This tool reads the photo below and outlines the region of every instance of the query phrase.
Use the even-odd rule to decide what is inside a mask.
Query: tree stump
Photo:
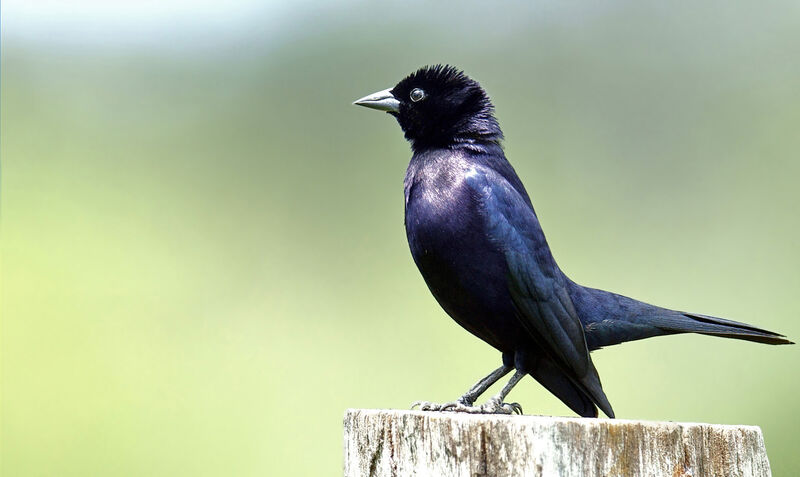
[[[477,415],[457,413],[350,409],[344,415],[344,476],[349,477],[374,476],[600,476],[749,476],[771,476],[770,468],[760,427],[690,423],[528,416]]]

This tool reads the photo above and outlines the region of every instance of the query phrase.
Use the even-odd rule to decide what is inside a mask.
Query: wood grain
[[[587,476],[771,476],[770,468],[761,431],[759,427],[689,423],[527,416],[476,415],[456,413],[350,409],[344,416],[344,473],[345,477],[378,476]]]

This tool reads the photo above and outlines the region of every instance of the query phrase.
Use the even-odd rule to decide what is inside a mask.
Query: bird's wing
[[[508,181],[492,170],[475,168],[468,173],[465,180],[476,194],[489,238],[504,254],[508,268],[510,291],[518,312],[518,317],[535,342],[589,395],[608,416],[613,414],[601,387],[598,375],[590,359],[583,328],[566,287],[566,280],[554,261],[534,211]]]

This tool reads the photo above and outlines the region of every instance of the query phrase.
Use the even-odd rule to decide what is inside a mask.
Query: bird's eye
[[[418,102],[426,97],[426,94],[422,89],[418,88],[414,88],[410,93],[410,98],[412,102]]]

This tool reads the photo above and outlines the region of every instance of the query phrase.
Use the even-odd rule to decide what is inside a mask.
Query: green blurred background
[[[392,85],[422,64],[449,62],[462,68],[489,90],[507,138],[506,153],[529,189],[558,262],[574,280],[662,305],[746,321],[799,338],[797,294],[800,287],[800,160],[800,8],[796,2],[571,2],[430,4],[421,2],[131,2],[15,0],[2,4],[2,475],[338,475],[341,471],[341,418],[346,407],[407,408],[414,399],[451,400],[499,363],[499,354],[461,329],[435,304],[411,260],[403,233],[402,181],[410,150],[393,118],[350,105],[355,98]],[[796,450],[799,347],[773,347],[695,335],[641,341],[603,350],[593,355],[608,396],[620,418],[761,425],[776,476],[800,467]],[[571,415],[562,404],[528,379],[510,395],[529,413]]]

